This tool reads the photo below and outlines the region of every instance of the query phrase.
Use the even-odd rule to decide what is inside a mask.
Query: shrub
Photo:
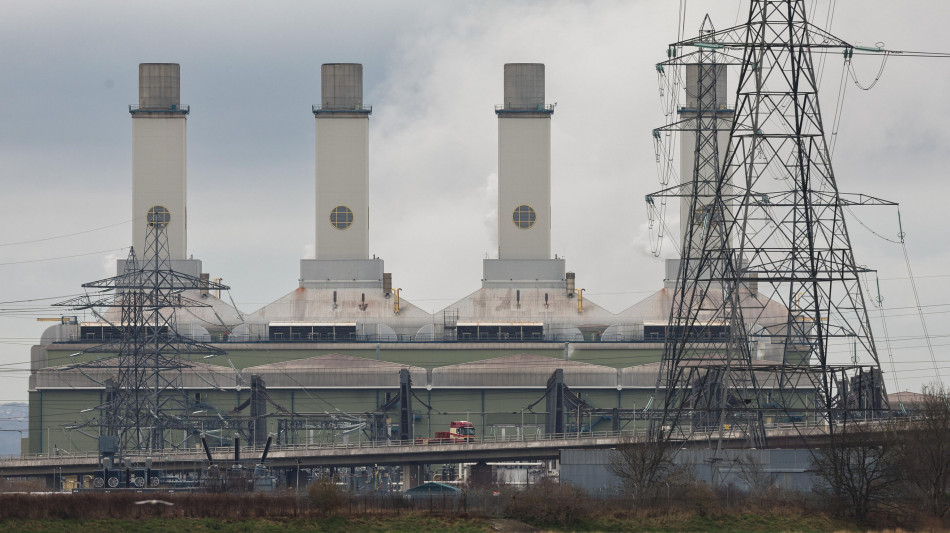
[[[327,516],[336,512],[343,506],[345,500],[342,492],[334,482],[330,479],[322,479],[314,481],[309,487],[308,492],[308,497],[311,511],[317,512],[322,516]]]
[[[582,489],[570,484],[563,484],[550,480],[545,479],[535,485],[513,495],[507,509],[506,516],[539,525],[570,525],[590,518],[589,514],[591,506],[589,495]]]

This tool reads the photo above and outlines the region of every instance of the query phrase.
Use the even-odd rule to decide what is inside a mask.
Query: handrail
[[[186,115],[190,113],[190,105],[172,105],[166,108],[144,107],[137,105],[129,105],[129,111],[131,114],[140,113],[169,113],[182,114]]]
[[[410,440],[380,440],[374,441],[361,439],[351,442],[342,442],[311,444],[293,444],[271,445],[270,452],[309,450],[330,450],[334,449],[416,447],[427,449],[437,445],[464,446],[469,445],[515,443],[522,442],[578,441],[617,437],[632,437],[645,436],[645,431],[607,431],[554,434],[527,434],[521,435],[487,436],[470,443],[460,442],[426,442],[441,440],[428,437],[421,437]],[[152,457],[180,457],[205,456],[201,450],[178,449],[176,450],[161,450],[149,452],[139,451],[127,451],[123,457]],[[81,451],[66,455],[55,455],[46,453],[25,455],[13,458],[0,458],[0,463],[13,460],[99,458],[98,452]],[[251,458],[263,451],[263,447],[253,446],[242,446],[242,457]],[[209,447],[213,455],[233,455],[233,447]]]
[[[642,336],[612,334],[599,340],[588,340],[573,336],[555,334],[537,337],[504,337],[498,336],[464,337],[448,335],[443,336],[429,335],[424,336],[412,335],[339,335],[323,338],[300,338],[294,337],[274,338],[264,334],[254,335],[239,334],[230,336],[227,340],[212,340],[213,344],[313,344],[350,343],[368,344],[372,343],[451,344],[473,344],[496,343],[510,344],[518,343],[562,344],[568,342],[575,344],[593,345],[614,343],[627,344],[649,344],[662,343],[664,338],[642,338]],[[100,336],[84,338],[72,336],[55,340],[52,344],[88,344],[104,340],[114,340],[118,336]]]
[[[555,104],[538,104],[534,107],[516,108],[509,108],[504,104],[495,105],[495,113],[544,113],[549,114],[554,112]]]
[[[275,452],[285,452],[346,449],[384,449],[402,447],[429,449],[433,446],[468,447],[489,444],[523,443],[530,442],[576,441],[617,438],[631,438],[635,441],[647,441],[647,429],[637,430],[605,431],[586,431],[556,434],[531,434],[496,436],[491,435],[475,439],[473,442],[444,442],[448,439],[436,439],[432,437],[420,437],[410,440],[368,440],[358,439],[354,441],[310,444],[271,444],[270,451],[272,457]],[[176,449],[178,450],[138,451],[125,452],[124,457],[143,459],[161,457],[164,461],[176,458],[204,458],[203,451],[191,449]],[[98,452],[80,451],[65,455],[59,455],[47,453],[25,455],[18,457],[0,457],[0,466],[7,462],[46,459],[61,459],[65,462],[79,458],[99,458]],[[772,430],[804,429],[810,433],[827,432],[827,425],[804,426],[793,424],[775,424],[768,427]],[[258,456],[264,450],[262,446],[242,446],[242,455],[248,459]],[[229,456],[233,454],[233,447],[210,447],[212,455]],[[682,437],[688,437],[686,432],[678,433]],[[219,459],[224,463],[228,459]]]
[[[314,114],[327,113],[363,113],[368,114],[372,113],[372,106],[365,106],[361,103],[348,108],[334,107],[319,105],[312,105],[312,111]]]

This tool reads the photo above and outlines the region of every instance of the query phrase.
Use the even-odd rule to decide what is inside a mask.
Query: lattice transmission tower
[[[706,22],[699,36],[672,44],[670,65],[690,64],[696,70],[692,84],[687,71],[687,111],[676,129],[693,131],[693,145],[680,148],[692,151],[694,166],[679,184],[647,197],[686,198],[681,260],[657,383],[658,415],[652,426],[652,437],[659,440],[686,440],[696,437],[745,439],[750,446],[765,447],[765,427],[770,423],[792,423],[801,431],[811,426],[827,426],[832,432],[843,421],[874,418],[888,408],[877,354],[859,278],[864,270],[855,263],[844,215],[845,208],[854,205],[893,205],[877,198],[839,193],[822,124],[813,54],[837,48],[847,52],[855,47],[809,24],[803,0],[752,0],[746,24],[716,32]],[[734,111],[729,118],[727,146],[721,146],[723,72],[728,62],[740,64]],[[856,350],[864,364],[838,364]],[[684,48],[697,51],[679,56]]]
[[[162,206],[154,206],[147,213],[146,250],[142,261],[138,262],[134,250],[130,250],[123,272],[114,277],[83,284],[84,288],[101,290],[95,295],[87,295],[56,304],[77,309],[118,308],[120,319],[118,324],[111,324],[115,340],[84,350],[81,354],[102,354],[106,357],[70,366],[79,371],[101,369],[112,373],[105,383],[105,402],[96,409],[100,412],[98,419],[85,421],[78,426],[98,426],[100,437],[112,438],[117,445],[115,452],[151,452],[181,445],[182,441],[173,439],[171,430],[183,430],[188,434],[200,430],[200,420],[196,419],[183,389],[182,370],[194,365],[185,360],[194,355],[224,355],[223,350],[181,335],[176,328],[176,309],[188,307],[208,307],[205,303],[187,297],[183,292],[191,290],[226,290],[230,287],[173,270],[169,254],[166,229],[172,215]]]

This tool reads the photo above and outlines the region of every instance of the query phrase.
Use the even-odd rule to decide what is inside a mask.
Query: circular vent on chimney
[[[536,213],[534,209],[527,205],[519,205],[513,212],[513,222],[519,229],[527,229],[532,227],[536,220]]]
[[[337,229],[344,230],[350,227],[353,222],[353,213],[351,209],[343,205],[334,207],[330,214],[330,224]]]
[[[154,227],[162,228],[167,226],[171,218],[170,211],[163,206],[158,205],[150,208],[147,214],[147,222],[149,226]]]

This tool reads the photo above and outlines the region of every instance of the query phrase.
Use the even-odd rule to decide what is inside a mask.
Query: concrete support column
[[[493,481],[492,476],[492,467],[484,462],[479,462],[471,467],[471,484],[474,486],[487,486],[491,485]]]
[[[408,463],[403,465],[402,466],[402,471],[403,491],[416,487],[425,482],[425,476],[424,465],[419,463]]]

